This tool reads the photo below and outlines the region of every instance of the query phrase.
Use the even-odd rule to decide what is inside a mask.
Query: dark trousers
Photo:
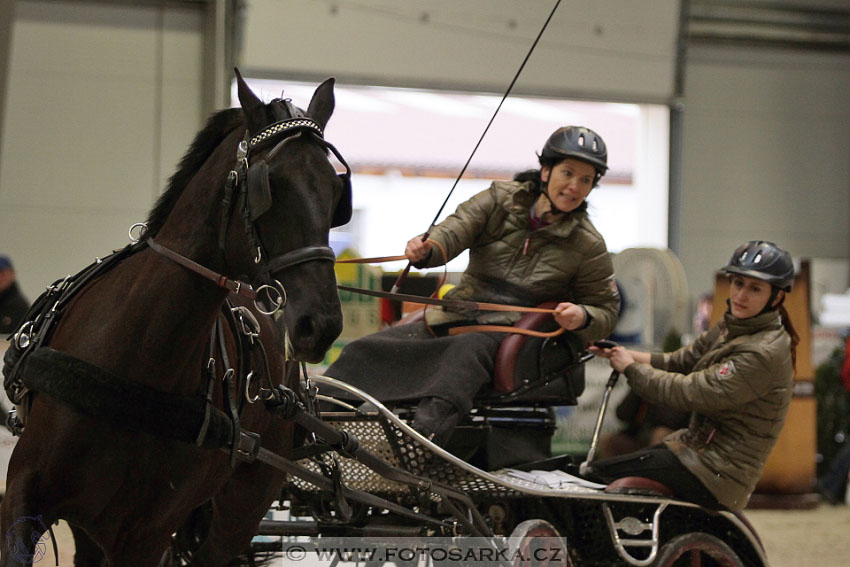
[[[677,498],[713,509],[724,509],[715,497],[678,459],[665,445],[657,445],[652,447],[629,454],[596,461],[590,465],[590,475],[604,482],[609,483],[616,479],[631,476],[637,476],[652,479],[669,487]]]
[[[370,394],[382,402],[418,402],[413,425],[419,432],[439,445],[445,445],[459,420],[471,410],[475,394],[491,380],[496,355],[505,334],[479,332],[435,337],[422,321],[389,328],[361,338],[347,345],[338,358],[326,371],[325,375],[344,381]]]
[[[850,475],[850,442],[847,442],[839,453],[835,457],[831,464],[828,472],[825,477],[821,479],[821,490],[829,501],[833,503],[838,503],[842,501],[845,492],[848,488],[848,475]]]

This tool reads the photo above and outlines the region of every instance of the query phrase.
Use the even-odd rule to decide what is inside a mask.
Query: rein
[[[345,291],[387,299],[427,305],[434,305],[453,308],[459,310],[490,311],[554,314],[555,309],[479,302],[468,300],[443,299],[398,293],[396,285],[390,292],[377,291],[338,285],[338,289]],[[549,338],[559,335],[566,330],[562,326],[551,332],[538,331],[515,326],[476,324],[452,327],[448,330],[449,335],[455,335],[476,332],[500,332]],[[406,259],[407,255],[337,260],[337,263],[378,263]],[[441,251],[444,261],[448,260],[446,249],[437,241],[430,241]],[[434,333],[429,326],[429,332]]]
[[[481,311],[493,311],[531,313],[542,313],[553,314],[556,310],[536,307],[529,307],[462,300],[442,299],[412,295],[395,292],[387,292],[337,285],[339,290],[352,292],[381,298],[404,301],[428,305],[433,305]],[[512,326],[479,324],[481,325],[467,325],[454,327],[449,329],[449,335],[455,335],[476,332],[500,332],[526,335],[545,338],[552,337],[562,334],[566,330],[562,326],[551,332],[536,331],[532,329],[525,329]]]
[[[149,237],[146,240],[147,245],[154,251],[163,256],[185,267],[191,271],[203,277],[212,281],[218,286],[228,290],[229,292],[247,297],[251,299],[256,299],[257,294],[250,285],[238,280],[232,280],[223,275],[212,270],[170,249],[155,242],[154,239]]]
[[[375,297],[406,301],[430,305],[435,305],[470,310],[511,312],[534,313],[555,313],[554,309],[479,302],[467,300],[441,299],[400,293],[395,293],[357,288],[341,285],[337,285],[338,289]]]
[[[407,259],[407,255],[399,255],[397,256],[387,256],[381,257],[361,258],[337,259],[335,263],[369,264],[367,263],[379,263],[403,260]]]
[[[237,280],[233,280],[198,263],[156,242],[150,237],[145,240],[149,247],[159,254],[175,262],[232,293],[243,296],[256,301],[260,293],[268,288],[279,290],[266,285],[261,286],[256,291],[250,284]],[[279,271],[295,265],[319,259],[323,260],[334,261],[335,257],[329,248],[318,246],[298,248],[277,257],[268,264],[273,271]],[[286,299],[284,290],[283,300],[278,307],[282,307]],[[279,302],[270,297],[273,303],[277,305]],[[258,306],[261,311],[266,314],[274,314],[265,312]]]

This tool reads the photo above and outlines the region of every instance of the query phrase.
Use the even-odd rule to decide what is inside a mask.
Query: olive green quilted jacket
[[[490,187],[459,206],[457,210],[431,231],[430,238],[446,247],[448,258],[443,260],[441,251],[435,246],[427,263],[428,267],[439,266],[469,248],[469,264],[459,285],[448,293],[447,298],[527,306],[535,306],[546,301],[569,301],[583,306],[590,317],[589,325],[577,333],[582,340],[591,341],[608,336],[616,324],[619,298],[614,282],[613,265],[603,239],[584,211],[574,211],[555,223],[531,232],[529,212],[535,198],[532,192],[532,183],[494,182]],[[431,308],[426,313],[427,322],[432,325],[468,319],[487,324],[513,324],[522,314],[501,312],[460,313]]]
[[[673,409],[693,412],[688,428],[673,433],[665,439],[665,444],[679,459],[711,492],[721,504],[732,510],[744,509],[760,477],[767,457],[776,442],[788,411],[793,389],[793,369],[789,338],[776,311],[770,311],[747,319],[738,319],[727,313],[724,319],[690,345],[672,353],[651,355],[651,364],[633,363],[624,370],[630,385],[639,395],[654,403],[664,404]]]

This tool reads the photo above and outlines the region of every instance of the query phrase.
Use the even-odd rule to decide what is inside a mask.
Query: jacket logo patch
[[[735,370],[733,361],[726,361],[717,369],[716,373],[718,377],[723,378],[727,377],[734,373]]]

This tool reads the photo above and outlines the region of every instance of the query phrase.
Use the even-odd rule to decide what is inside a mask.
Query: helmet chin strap
[[[554,202],[551,198],[548,193],[548,180],[544,183],[541,179],[541,191],[542,193],[550,203],[551,207],[551,214],[564,214],[565,212],[558,209]]]
[[[778,302],[776,302],[776,299],[782,290],[775,286],[771,286],[771,294],[765,306],[761,311],[759,315],[769,311],[778,309],[784,301],[784,297]],[[774,301],[776,303],[774,306]]]

